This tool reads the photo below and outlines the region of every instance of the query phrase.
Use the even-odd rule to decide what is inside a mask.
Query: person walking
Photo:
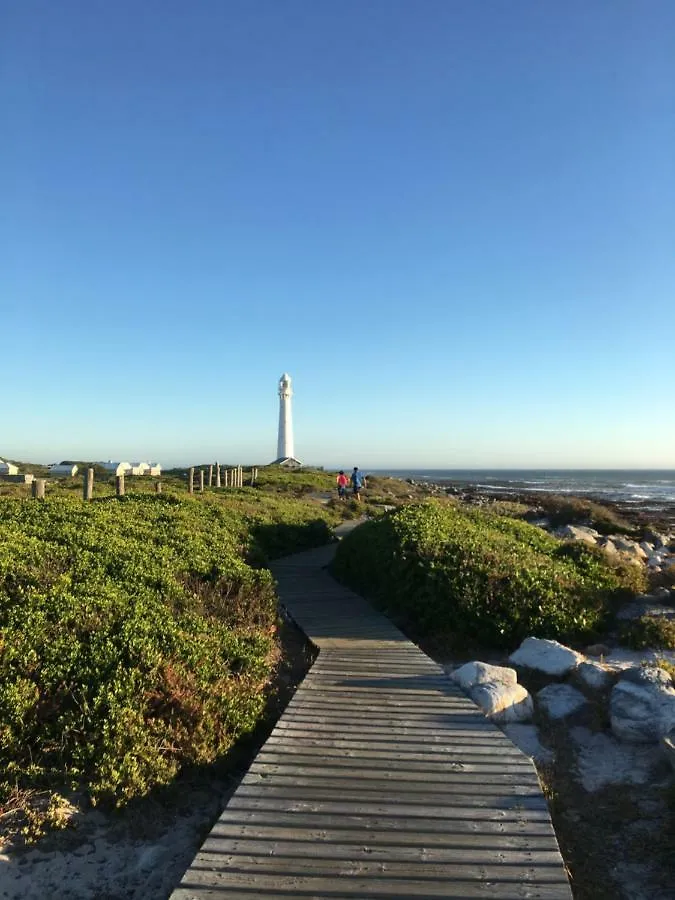
[[[366,478],[356,465],[351,475],[351,483],[353,496],[358,502],[361,499],[360,494],[362,489],[367,486]]]
[[[343,470],[340,470],[337,477],[337,486],[338,498],[342,500],[346,500],[346,492],[349,481]]]

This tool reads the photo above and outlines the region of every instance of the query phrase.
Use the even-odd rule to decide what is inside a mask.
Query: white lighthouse
[[[292,468],[301,466],[301,462],[294,457],[294,444],[291,399],[293,394],[290,375],[284,372],[279,381],[278,392],[280,404],[279,411],[277,454],[276,464]]]

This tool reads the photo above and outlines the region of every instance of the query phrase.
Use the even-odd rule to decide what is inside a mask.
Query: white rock
[[[634,668],[624,671],[622,679],[613,687],[610,699],[610,716],[612,732],[621,740],[639,743],[649,743],[658,741],[675,727],[675,691],[670,685],[668,674],[664,670],[646,669],[640,671]]]
[[[555,641],[528,637],[522,643],[518,649],[509,657],[509,661],[516,665],[556,676],[563,676],[585,659],[582,655]]]
[[[616,546],[612,540],[608,538],[604,538],[599,541],[598,544],[603,549],[610,555],[617,555],[618,551]]]
[[[652,555],[655,551],[654,545],[646,541],[642,541],[639,545],[642,549],[648,556]]]
[[[532,699],[526,689],[517,683],[516,671],[507,667],[494,666],[478,661],[473,661],[462,666],[450,674],[451,679],[456,682],[485,713],[496,721],[505,722],[518,722],[531,720],[533,709]]]
[[[596,530],[586,526],[581,526],[565,525],[556,530],[556,535],[562,538],[574,540],[579,540],[590,544],[595,545],[597,539],[600,535]]]
[[[588,689],[596,691],[601,691],[609,688],[614,680],[614,673],[602,664],[595,662],[581,662],[572,672],[572,676]]]
[[[530,721],[533,713],[533,704],[532,699],[527,690],[520,684],[511,685],[500,682],[488,682],[474,685],[468,692],[472,700],[491,718],[496,722],[508,723]]]
[[[514,669],[506,667],[495,666],[479,661],[475,661],[464,664],[449,675],[464,691],[477,684],[492,682],[499,682],[509,685],[515,685],[517,681],[517,675]]]
[[[616,536],[612,535],[611,539],[617,549],[618,550],[635,558],[642,559],[647,559],[647,555],[638,543],[620,536]]]
[[[547,716],[552,719],[562,719],[579,712],[588,702],[582,693],[570,685],[564,684],[550,684],[537,693],[537,706],[544,711]]]

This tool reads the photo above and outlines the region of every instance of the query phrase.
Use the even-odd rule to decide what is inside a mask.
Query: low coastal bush
[[[575,497],[541,494],[536,497],[537,505],[542,509],[553,527],[568,525],[588,525],[593,527],[602,534],[631,534],[635,533],[635,528],[617,512],[613,509],[593,501]]]
[[[278,654],[276,597],[271,573],[248,564],[300,547],[324,542],[329,532],[316,507],[287,499],[231,498],[227,505],[202,498],[179,498],[164,494],[105,498],[89,503],[63,498],[40,502],[0,500],[0,762],[7,784],[32,790],[61,781],[87,786],[94,801],[105,799],[120,804],[170,780],[184,763],[210,763],[260,721]]]
[[[675,621],[659,616],[643,616],[638,619],[623,624],[619,632],[619,636],[621,643],[635,650],[651,649],[664,650],[675,650]]]
[[[614,603],[644,587],[644,574],[636,566],[611,564],[603,552],[580,544],[564,544],[529,523],[481,511],[433,501],[418,505],[404,507],[380,519],[365,524],[341,541],[333,568],[339,578],[368,595],[417,634],[450,643],[465,640],[509,649],[527,636],[568,639],[589,635],[599,626]]]

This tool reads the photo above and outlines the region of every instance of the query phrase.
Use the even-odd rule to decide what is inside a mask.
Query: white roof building
[[[129,473],[132,467],[129,462],[117,462],[110,460],[109,461],[96,463],[111,474],[120,475],[127,473]]]
[[[19,470],[17,466],[11,463],[0,460],[0,475],[17,475]]]
[[[63,476],[74,477],[78,471],[78,466],[74,464],[65,464],[61,463],[59,464],[55,464],[49,467],[49,475],[55,477]]]

